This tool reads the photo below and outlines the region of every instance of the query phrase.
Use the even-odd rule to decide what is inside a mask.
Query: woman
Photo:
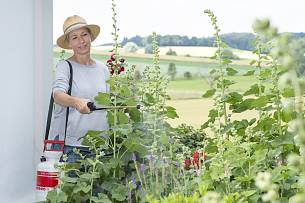
[[[73,152],[74,147],[79,149],[85,154],[89,154],[90,152],[88,148],[82,145],[82,137],[90,130],[108,130],[108,125],[105,111],[97,111],[91,112],[87,105],[87,102],[94,101],[94,97],[97,96],[98,92],[109,92],[109,87],[106,82],[110,75],[107,67],[101,63],[91,58],[90,52],[91,42],[95,40],[100,31],[99,25],[88,25],[82,17],[75,15],[66,19],[63,26],[63,30],[64,34],[58,38],[57,43],[58,46],[65,49],[72,49],[73,55],[67,60],[71,63],[73,71],[72,91],[71,96],[67,94],[69,87],[70,70],[69,65],[65,60],[60,61],[57,65],[56,75],[53,84],[53,95],[55,103],[57,104],[54,111],[52,125],[50,135],[56,136],[55,139],[65,140],[65,146],[64,151],[68,156],[68,162],[74,162],[80,157]],[[69,113],[66,134],[65,138],[65,132],[66,110],[69,106]]]

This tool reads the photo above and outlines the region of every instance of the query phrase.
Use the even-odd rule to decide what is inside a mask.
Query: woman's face
[[[90,52],[91,42],[91,37],[88,29],[86,28],[80,28],[70,32],[68,35],[68,39],[69,46],[74,52],[74,54],[80,55],[84,55],[89,53]]]

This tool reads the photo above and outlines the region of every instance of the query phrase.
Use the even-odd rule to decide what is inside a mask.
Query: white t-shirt
[[[95,60],[95,65],[83,65],[70,60],[73,70],[73,76],[71,97],[72,96],[83,98],[94,102],[94,97],[98,96],[98,92],[109,92],[110,90],[109,85],[105,82],[109,79],[110,75],[107,67],[100,62]],[[103,110],[95,111],[89,114],[81,114],[74,108],[70,106],[65,144],[72,146],[83,146],[81,137],[82,137],[90,130],[108,130],[107,112]],[[53,117],[50,130],[49,139],[54,139],[58,134],[60,141],[64,139],[66,115],[66,110],[67,108],[57,104],[55,104],[55,108],[53,112]],[[64,60],[60,60],[57,65],[56,74],[52,89],[53,93],[56,91],[62,91],[66,93],[68,92],[69,86],[70,71],[68,63]]]

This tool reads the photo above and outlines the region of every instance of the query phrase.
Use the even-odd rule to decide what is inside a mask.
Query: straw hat
[[[64,34],[57,39],[57,45],[62,48],[66,49],[70,49],[68,45],[68,42],[66,37],[70,32],[80,28],[83,27],[85,27],[89,29],[91,33],[92,37],[91,41],[94,41],[99,34],[100,32],[100,27],[97,25],[91,24],[87,24],[87,23],[84,18],[81,17],[76,15],[74,15],[69,17],[65,20],[65,21],[63,25],[63,30]]]

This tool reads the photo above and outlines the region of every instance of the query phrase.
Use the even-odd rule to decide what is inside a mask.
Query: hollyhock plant
[[[111,74],[112,75],[119,75],[125,71],[125,59],[123,58],[119,58],[121,59],[117,60],[117,57],[115,53],[113,53],[110,55],[110,59],[106,60],[108,61],[106,62],[108,67]]]

